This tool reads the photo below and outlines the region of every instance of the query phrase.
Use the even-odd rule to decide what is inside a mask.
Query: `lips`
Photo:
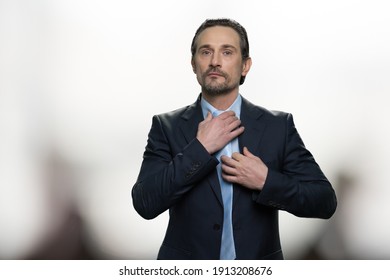
[[[222,73],[214,71],[211,71],[207,73],[207,76],[215,76],[224,77],[224,75]]]
[[[221,74],[217,73],[209,73],[208,76],[213,77],[223,77]]]

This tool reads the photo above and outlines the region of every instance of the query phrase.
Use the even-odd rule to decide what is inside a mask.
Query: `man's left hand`
[[[233,153],[231,158],[227,156],[221,156],[222,170],[222,175],[223,179],[229,182],[239,184],[250,189],[257,190],[262,190],[265,183],[268,172],[268,168],[260,158],[254,155],[244,146],[243,155],[237,152]]]

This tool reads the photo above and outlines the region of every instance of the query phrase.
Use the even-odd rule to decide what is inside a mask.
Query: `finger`
[[[244,147],[243,150],[243,154],[248,157],[254,157],[256,156],[252,154],[247,147]]]
[[[213,117],[211,112],[209,111],[208,110],[206,118],[205,119],[205,120],[210,121]]]
[[[224,127],[223,127],[226,132],[229,133],[234,131],[241,127],[241,121],[238,119],[236,119],[229,123],[225,123]]]
[[[221,167],[222,171],[222,174],[233,176],[237,175],[237,170],[234,168],[228,165],[224,164],[223,163]]]
[[[243,154],[249,158],[252,158],[259,161],[260,162],[264,164],[264,163],[261,158],[251,153],[247,147],[244,147],[243,152]]]
[[[233,111],[224,111],[226,112],[221,113],[218,117],[222,119],[226,119],[230,117],[235,116],[235,112]]]
[[[232,159],[236,161],[240,161],[244,156],[238,152],[234,152],[232,155]]]
[[[244,147],[243,152],[244,155],[251,158],[257,158],[257,156],[256,156],[250,152],[248,148],[246,147]]]
[[[233,123],[238,121],[241,122],[237,116],[233,115],[234,116],[229,116],[222,120],[227,124],[228,125],[229,125]]]
[[[231,131],[230,134],[231,139],[233,139],[237,137],[244,132],[245,128],[242,126],[239,127]]]
[[[238,180],[238,178],[236,176],[223,173],[222,174],[222,178],[226,181],[232,183],[239,183]]]
[[[227,156],[224,155],[220,158],[223,166],[224,165],[231,167],[235,167],[236,163],[237,162],[233,159]]]

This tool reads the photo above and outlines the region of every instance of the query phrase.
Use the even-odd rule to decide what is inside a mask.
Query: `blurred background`
[[[229,17],[241,23],[248,31],[253,66],[240,90],[243,96],[260,106],[293,113],[298,131],[336,190],[339,201],[337,212],[330,220],[304,219],[280,212],[281,237],[286,259],[390,259],[390,189],[388,181],[390,146],[389,118],[388,114],[390,86],[390,3],[378,0],[278,1],[247,0],[237,1],[198,1],[52,0],[0,0],[0,259],[155,259],[164,234],[168,218],[167,212],[150,221],[143,220],[133,209],[130,193],[137,176],[153,115],[175,109],[194,102],[201,91],[190,66],[190,43],[197,28],[206,18]]]

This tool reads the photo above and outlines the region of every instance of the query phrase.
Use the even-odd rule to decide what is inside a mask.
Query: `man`
[[[154,117],[139,176],[132,190],[133,203],[137,212],[146,219],[151,219],[169,209],[170,218],[165,237],[158,254],[158,259],[283,259],[279,235],[278,210],[283,210],[300,217],[330,218],[335,211],[337,202],[334,190],[309,151],[305,147],[294,125],[291,114],[270,111],[252,104],[240,95],[239,89],[251,67],[247,34],[241,24],[229,19],[212,19],[204,22],[196,32],[191,46],[193,70],[201,87],[201,94],[195,103],[181,109]]]

